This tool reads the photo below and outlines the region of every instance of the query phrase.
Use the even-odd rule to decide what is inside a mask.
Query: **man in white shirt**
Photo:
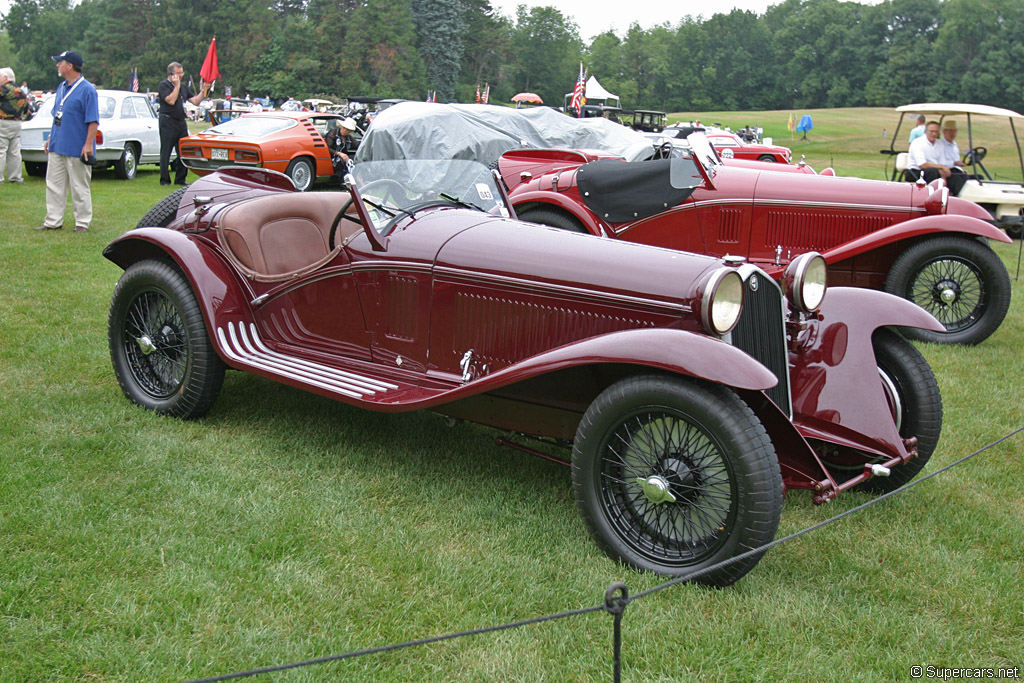
[[[954,195],[958,193],[966,180],[966,175],[961,172],[954,172],[946,161],[946,150],[938,143],[940,124],[936,121],[931,121],[926,124],[925,134],[914,141],[910,146],[907,173],[908,179],[915,180],[919,177],[923,177],[926,182],[930,182],[940,177],[944,179]]]

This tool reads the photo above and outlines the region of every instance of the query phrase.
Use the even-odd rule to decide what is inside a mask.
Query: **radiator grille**
[[[788,415],[792,415],[785,324],[785,301],[778,284],[761,271],[755,270],[745,276],[745,302],[740,321],[730,334],[730,343],[744,351],[767,367],[779,380],[777,385],[766,391],[769,398]]]

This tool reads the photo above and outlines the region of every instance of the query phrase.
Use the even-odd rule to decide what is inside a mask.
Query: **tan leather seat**
[[[269,195],[241,202],[229,208],[218,217],[217,224],[220,241],[238,268],[247,276],[258,281],[279,281],[297,277],[328,262],[332,256],[329,247],[329,233],[331,225],[339,210],[349,199],[349,193],[321,192],[317,193],[289,193]],[[336,236],[336,251],[362,228],[358,223],[342,219],[339,224]],[[349,211],[355,216],[355,208]]]

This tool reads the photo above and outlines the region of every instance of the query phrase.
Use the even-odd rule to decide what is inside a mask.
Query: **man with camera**
[[[48,137],[44,142],[44,150],[47,154],[46,197],[46,219],[36,230],[56,230],[62,228],[68,193],[70,189],[76,234],[87,232],[92,218],[92,206],[90,185],[92,169],[95,164],[95,140],[99,119],[97,90],[82,75],[83,60],[79,52],[65,51],[51,58],[56,62],[58,75],[65,80],[58,86],[52,111],[53,121]]]

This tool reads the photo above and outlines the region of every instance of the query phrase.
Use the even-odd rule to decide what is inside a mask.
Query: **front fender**
[[[794,423],[804,436],[889,457],[906,455],[907,451],[893,419],[879,374],[872,344],[872,334],[880,327],[896,324],[938,331],[945,329],[941,323],[923,309],[904,299],[878,291],[858,288],[830,288],[821,309],[820,319],[811,323],[798,350],[790,355],[793,398]]]
[[[201,309],[210,339],[223,357],[215,331],[218,325],[227,320],[253,322],[248,303],[254,296],[245,284],[239,280],[224,259],[211,248],[191,235],[168,229],[146,227],[130,231],[117,238],[104,249],[103,255],[125,270],[138,261],[157,258],[173,260],[188,280]]]
[[[620,331],[582,340],[542,353],[479,379],[463,387],[476,393],[488,391],[544,374],[579,366],[608,363],[636,365],[681,374],[740,389],[762,391],[776,385],[777,379],[771,371],[744,352],[718,339],[682,330],[661,328],[647,328]]]
[[[827,263],[832,264],[840,262],[888,244],[916,238],[924,235],[940,233],[957,233],[988,238],[1007,243],[1013,242],[1003,231],[980,219],[961,215],[933,215],[911,219],[871,233],[822,253]]]

